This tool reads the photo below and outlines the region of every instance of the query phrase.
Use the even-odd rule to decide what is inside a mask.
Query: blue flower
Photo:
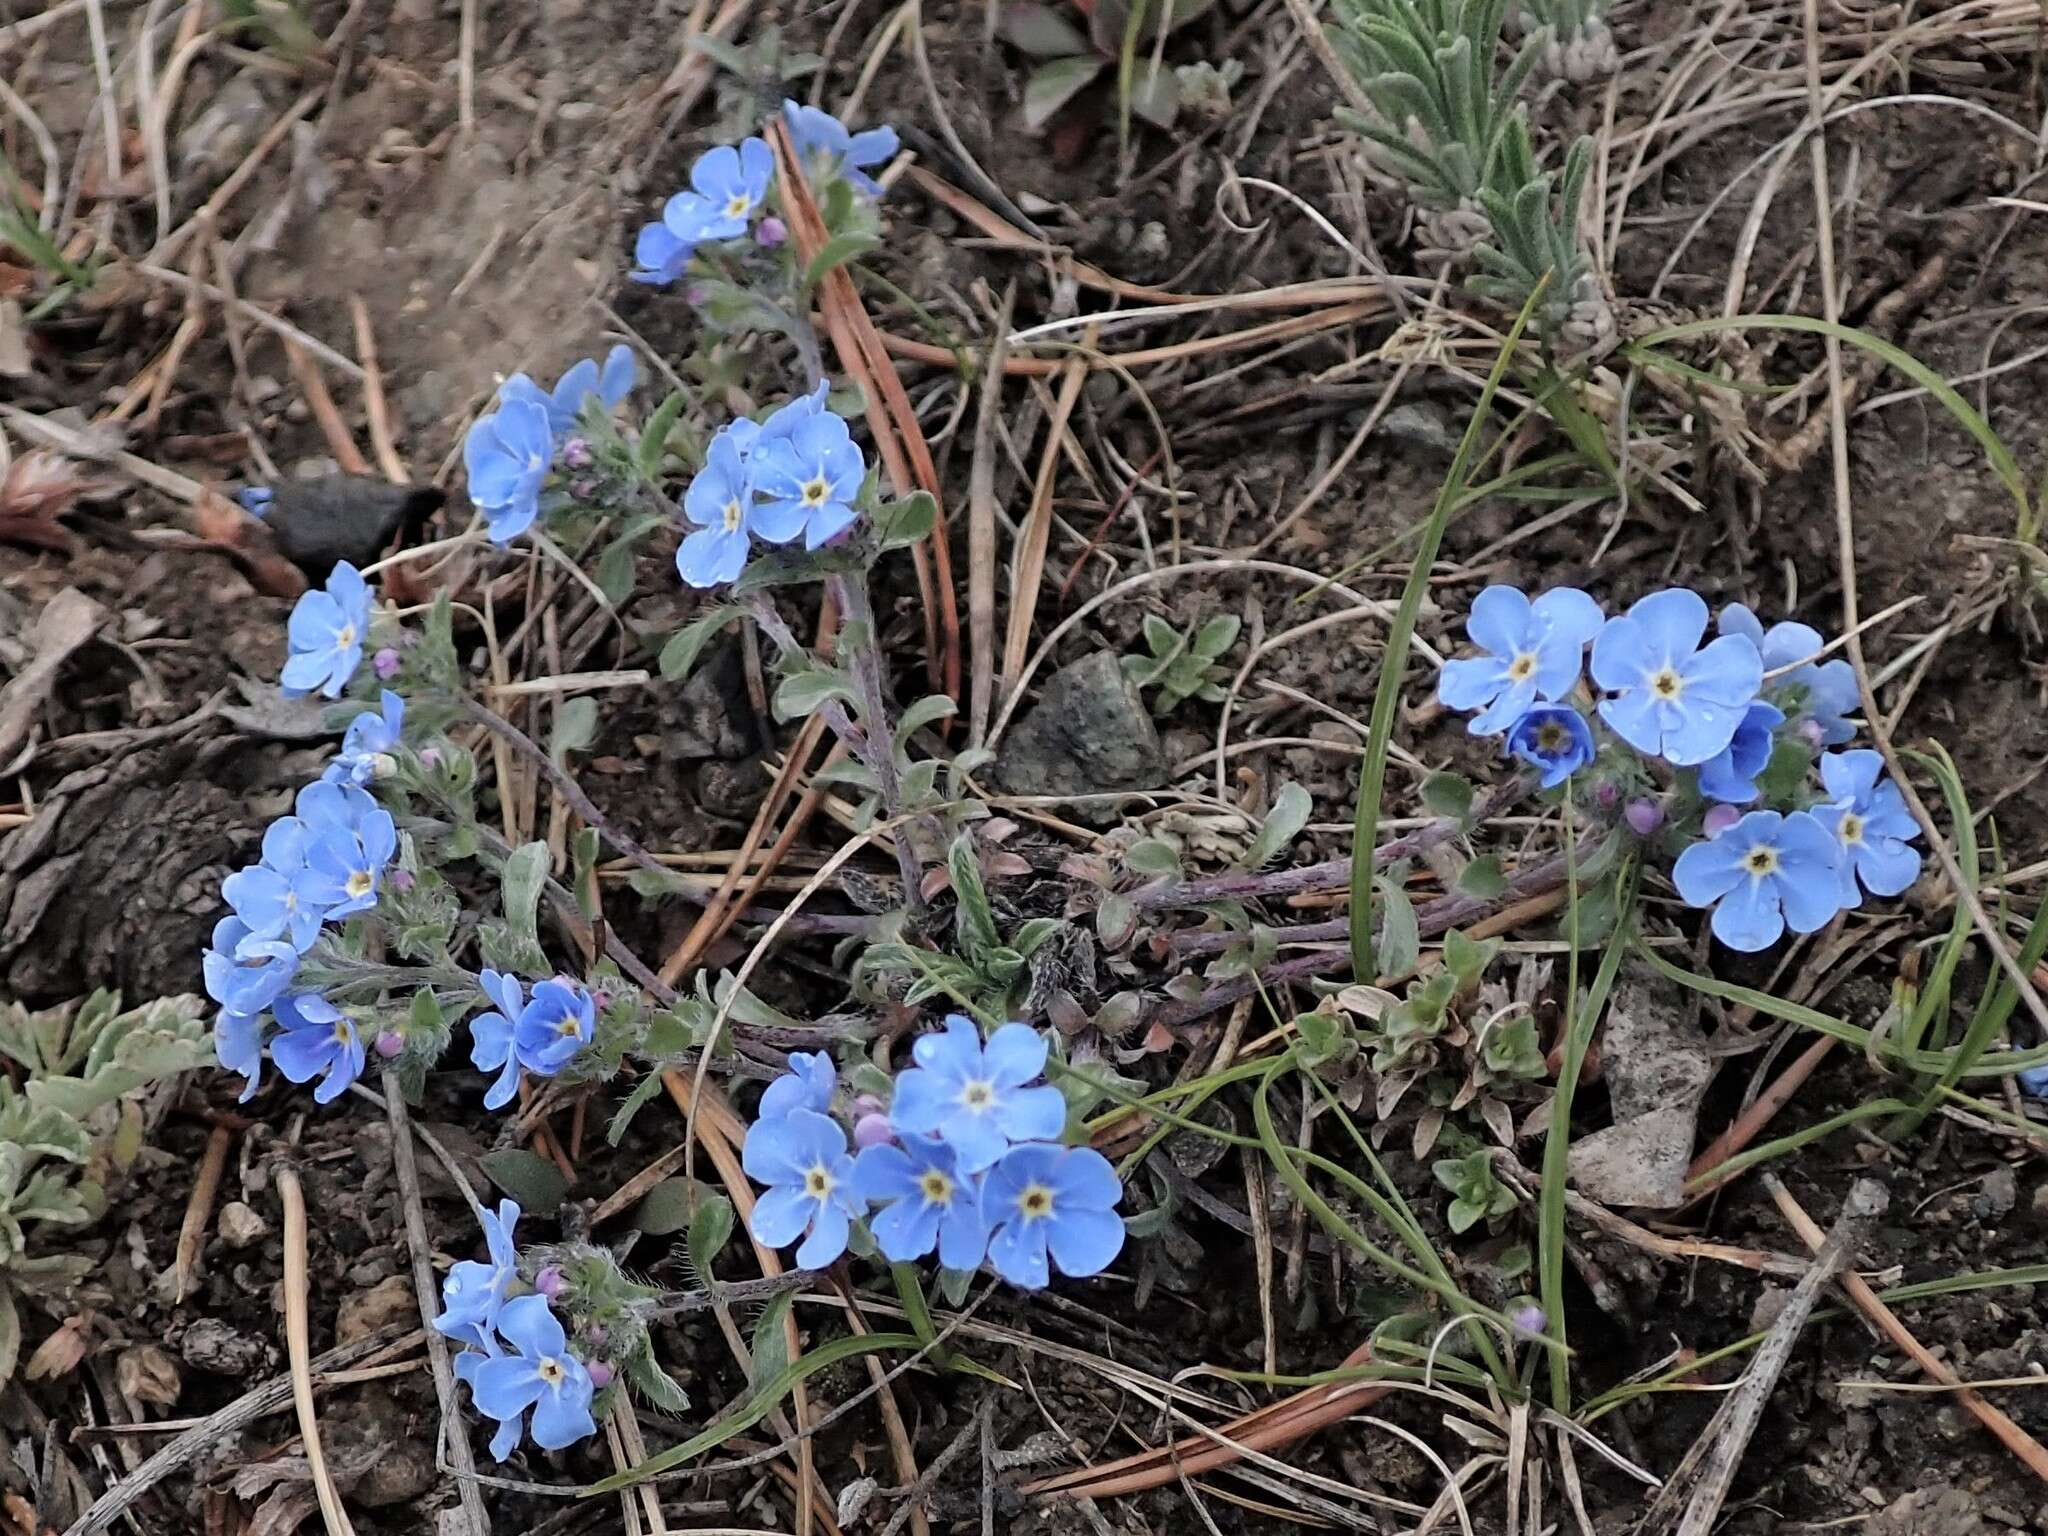
[[[285,816],[272,823],[263,836],[261,861],[225,878],[221,892],[254,939],[263,940],[285,939],[301,955],[312,945],[326,914],[305,861],[309,830],[297,816]]]
[[[942,1265],[967,1272],[979,1267],[987,1247],[988,1231],[976,1182],[960,1172],[956,1155],[945,1142],[927,1137],[909,1137],[901,1143],[866,1146],[854,1161],[853,1190],[861,1200],[886,1207],[872,1219],[871,1230],[884,1256],[893,1262],[910,1262],[938,1249]]]
[[[566,977],[537,982],[528,1001],[518,977],[486,969],[479,980],[496,1009],[472,1020],[472,1063],[483,1070],[502,1070],[483,1101],[488,1109],[502,1108],[516,1094],[521,1069],[548,1078],[560,1072],[594,1036],[595,1003],[587,989]]]
[[[748,1129],[743,1146],[743,1167],[750,1178],[768,1187],[756,1202],[748,1224],[755,1239],[777,1249],[804,1238],[794,1257],[800,1266],[819,1269],[845,1252],[852,1219],[863,1213],[854,1191],[854,1162],[848,1154],[845,1133],[836,1121],[807,1109],[797,1109],[777,1118],[758,1121]]]
[[[1723,635],[1740,635],[1757,646],[1766,674],[1792,669],[1769,682],[1769,691],[1800,689],[1799,703],[1805,714],[1820,728],[1822,745],[1838,745],[1853,739],[1856,727],[1845,717],[1860,707],[1860,693],[1852,664],[1840,658],[1817,664],[1804,660],[1819,652],[1824,641],[1812,627],[1791,621],[1780,622],[1766,631],[1752,611],[1740,603],[1724,607],[1718,626]]]
[[[631,391],[636,381],[636,364],[631,347],[621,344],[610,349],[601,367],[595,359],[583,359],[572,365],[561,377],[551,394],[541,394],[536,386],[532,386],[535,396],[546,403],[551,431],[558,436],[566,434],[576,426],[586,400],[593,395],[599,398],[608,411],[615,409]]]
[[[202,957],[203,977],[208,994],[231,1014],[248,1016],[263,1013],[289,985],[297,969],[299,954],[291,943],[282,939],[256,939],[241,918],[231,915],[220,920],[213,931],[211,947]]]
[[[296,796],[294,808],[297,817],[304,826],[307,843],[330,831],[340,830],[356,836],[366,821],[382,812],[375,798],[355,784],[322,779],[304,786]]]
[[[476,420],[465,437],[464,452],[471,501],[484,513],[490,540],[504,545],[531,527],[539,514],[539,501],[552,461],[554,441],[549,398],[521,373],[505,383],[497,410]]]
[[[1595,600],[1578,589],[1557,588],[1532,601],[1514,587],[1495,585],[1482,590],[1472,604],[1466,633],[1489,654],[1446,662],[1440,675],[1439,698],[1447,707],[1462,711],[1482,710],[1467,726],[1469,734],[1496,734],[1506,730],[1540,699],[1554,701],[1567,697],[1579,681],[1585,645],[1600,631],[1604,616]]]
[[[1768,765],[1774,749],[1775,731],[1786,719],[1781,710],[1759,700],[1748,705],[1728,746],[1698,766],[1698,784],[1703,796],[1728,804],[1746,804],[1756,799],[1760,792],[1756,779]]]
[[[1707,618],[1706,602],[1689,589],[1666,589],[1639,600],[1625,615],[1609,620],[1594,641],[1590,671],[1595,682],[1616,696],[1599,703],[1600,716],[1631,746],[1648,756],[1662,756],[1676,766],[1693,766],[1726,749],[1761,683],[1762,663],[1755,644],[1740,635],[1723,636],[1700,648]]]
[[[754,490],[766,500],[755,516],[756,527],[774,531],[804,529],[807,549],[818,548],[853,524],[866,467],[860,449],[853,443],[845,420],[821,409],[781,431],[774,417],[764,426],[750,461]]]
[[[338,920],[376,906],[380,876],[395,854],[397,838],[393,817],[381,808],[373,806],[349,824],[322,824],[306,846],[307,878],[304,895],[319,906],[328,921]],[[367,800],[359,789],[351,792]]]
[[[1515,722],[1507,734],[1506,749],[1518,759],[1542,770],[1541,788],[1553,788],[1590,763],[1595,755],[1595,746],[1589,724],[1576,709],[1561,705],[1545,705],[1532,708]]]
[[[690,175],[692,187],[701,203],[696,206],[698,240],[725,241],[745,235],[752,216],[764,200],[775,169],[773,153],[763,138],[749,137],[738,146],[720,145],[704,152],[693,165]]]
[[[235,492],[232,499],[248,513],[260,520],[266,517],[275,501],[275,490],[267,486],[249,486]]]
[[[627,275],[634,282],[665,287],[680,277],[694,254],[695,242],[678,237],[664,221],[643,225],[636,239],[634,255],[635,269]]]
[[[740,576],[750,552],[750,534],[768,537],[754,500],[746,449],[756,434],[735,430],[742,424],[733,423],[713,437],[705,462],[686,490],[682,507],[688,520],[697,526],[681,541],[676,558],[678,573],[687,584],[701,589],[728,583]],[[799,527],[792,527],[776,543],[794,536]]]
[[[1888,897],[1905,892],[1920,875],[1921,854],[1909,844],[1920,836],[1920,829],[1896,784],[1879,782],[1883,769],[1882,754],[1868,749],[1824,754],[1818,766],[1831,803],[1815,806],[1810,813],[1837,838],[1842,850],[1842,905],[1849,909],[1861,904],[1859,885],[1873,895]]]
[[[346,728],[340,753],[322,773],[323,781],[365,786],[380,776],[380,770],[400,745],[405,705],[403,697],[389,690],[381,692],[381,710],[367,710],[357,715]]]
[[[1040,1033],[1021,1023],[1006,1024],[994,1032],[984,1049],[974,1022],[957,1014],[948,1016],[943,1033],[922,1035],[912,1046],[915,1066],[899,1073],[890,1117],[899,1131],[912,1135],[936,1133],[946,1139],[958,1156],[960,1173],[972,1175],[988,1168],[1015,1142],[1055,1139],[1062,1133],[1066,1118],[1065,1099],[1055,1087],[1025,1087],[1044,1072],[1047,1045]]]
[[[497,1327],[508,1287],[518,1279],[517,1255],[513,1231],[522,1209],[514,1200],[502,1200],[497,1213],[479,1212],[487,1247],[489,1263],[467,1260],[454,1264],[443,1282],[444,1311],[433,1319],[433,1326],[444,1335],[481,1348]]]
[[[821,110],[785,99],[782,114],[800,160],[814,180],[841,176],[870,196],[879,197],[883,189],[862,169],[884,164],[898,152],[899,140],[895,131],[887,126],[852,134],[837,118]]]
[[[505,1301],[498,1317],[498,1330],[517,1353],[485,1357],[466,1372],[478,1410],[500,1423],[489,1447],[495,1460],[506,1461],[518,1444],[527,1411],[532,1411],[532,1441],[543,1449],[560,1450],[597,1432],[590,1408],[595,1389],[586,1366],[568,1352],[565,1332],[545,1297],[534,1294]]]
[[[837,1081],[836,1069],[829,1055],[823,1052],[790,1054],[787,1059],[789,1071],[769,1084],[760,1101],[757,1119],[772,1119],[800,1108],[823,1114],[828,1112]]]
[[[288,697],[301,697],[317,689],[327,698],[337,698],[360,665],[371,612],[371,593],[355,566],[342,560],[332,568],[324,591],[309,590],[300,597],[287,623],[288,656],[281,674],[281,688]]]
[[[1014,1148],[990,1169],[982,1195],[983,1210],[991,1229],[988,1257],[1002,1277],[1024,1288],[1039,1289],[1049,1282],[1048,1257],[1067,1277],[1080,1278],[1098,1274],[1114,1260],[1123,1245],[1126,1228],[1114,1210],[1122,1191],[1113,1168],[1102,1155],[1089,1148],[1031,1145]]]
[[[1726,945],[1739,951],[1757,952],[1778,941],[1787,926],[1797,933],[1816,932],[1842,909],[1840,877],[1841,847],[1829,829],[1807,811],[1784,816],[1772,811],[1752,811],[1718,835],[1687,847],[1674,863],[1673,880],[1682,898],[1694,908],[1713,907],[1712,932]]]
[[[323,1080],[314,1093],[316,1103],[329,1104],[360,1076],[366,1062],[366,1050],[352,1020],[318,993],[297,993],[279,997],[272,1006],[282,1031],[271,1044],[271,1056],[280,1071],[290,1082],[303,1084],[320,1075]]]
[[[247,1103],[258,1090],[262,1069],[263,1014],[240,1014],[224,1010],[215,1021],[216,1058],[224,1069],[245,1076],[246,1082],[237,1102]]]
[[[2048,1099],[2048,1064],[2021,1069],[2015,1076],[2015,1081],[2021,1093],[2036,1099]]]

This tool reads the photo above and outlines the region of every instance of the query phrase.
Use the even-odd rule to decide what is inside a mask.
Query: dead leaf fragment
[[[123,1349],[115,1361],[117,1385],[123,1396],[135,1404],[147,1404],[167,1408],[176,1404],[182,1389],[182,1373],[176,1361],[161,1346],[144,1344]]]
[[[89,1348],[92,1318],[90,1312],[70,1317],[32,1353],[23,1371],[29,1381],[51,1380],[68,1374],[77,1368],[84,1358]]]

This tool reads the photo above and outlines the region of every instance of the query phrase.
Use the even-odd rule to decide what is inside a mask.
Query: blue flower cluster
[[[323,778],[299,791],[293,814],[278,819],[264,833],[260,861],[226,878],[222,892],[233,910],[217,924],[202,963],[206,989],[223,1010],[216,1024],[216,1052],[223,1066],[247,1077],[241,1100],[254,1095],[260,1078],[266,1014],[274,1017],[281,1031],[269,1048],[280,1071],[295,1084],[321,1077],[315,1101],[329,1103],[361,1075],[366,1051],[354,1021],[317,992],[293,989],[299,963],[324,926],[375,907],[383,874],[398,849],[395,822],[370,795],[354,783]]]
[[[582,359],[565,372],[552,391],[545,391],[523,372],[512,375],[499,389],[497,409],[477,419],[465,437],[464,452],[470,499],[485,516],[490,540],[502,546],[528,530],[540,515],[542,494],[561,450],[571,441],[578,420],[589,398],[596,397],[607,411],[616,409],[635,386],[637,369],[630,347],[613,346],[603,363]]]
[[[914,1065],[897,1074],[891,1106],[870,1108],[855,1126],[856,1156],[832,1108],[838,1076],[824,1053],[790,1056],[790,1073],[768,1086],[742,1149],[745,1171],[766,1188],[751,1213],[750,1228],[758,1241],[778,1248],[799,1242],[795,1260],[808,1268],[829,1264],[847,1249],[853,1223],[880,1206],[869,1227],[878,1249],[892,1262],[909,1262],[935,1252],[949,1269],[972,1271],[986,1258],[1007,1281],[1028,1288],[1044,1287],[1053,1265],[1070,1278],[1100,1274],[1121,1251],[1126,1229],[1116,1210],[1122,1190],[1111,1164],[1091,1148],[1059,1145],[1066,1118],[1065,1099],[1056,1088],[1041,1083],[1048,1047],[1042,1034],[1021,1023],[1004,1024],[984,1042],[972,1020],[953,1014],[941,1032],[923,1036],[912,1046]]]
[[[531,1439],[542,1449],[558,1450],[597,1432],[591,1408],[596,1391],[609,1381],[609,1367],[589,1365],[570,1352],[565,1331],[547,1295],[535,1292],[513,1296],[508,1294],[520,1281],[513,1229],[521,1213],[516,1202],[504,1200],[497,1213],[481,1212],[489,1262],[469,1260],[453,1265],[443,1284],[443,1312],[433,1320],[436,1330],[467,1347],[454,1361],[455,1376],[469,1385],[476,1408],[499,1424],[489,1448],[500,1463],[515,1451],[531,1413]]]
[[[845,421],[826,407],[827,386],[821,383],[813,392],[786,403],[761,423],[743,419],[728,423],[712,438],[704,464],[685,491],[682,510],[694,529],[681,541],[676,558],[679,575],[692,587],[707,588],[732,582],[741,574],[756,538],[770,544],[787,544],[802,536],[806,548],[816,549],[845,531],[854,521],[867,467]]]
[[[1712,930],[1730,948],[1764,950],[1787,931],[1813,932],[1869,895],[1897,896],[1919,876],[1918,828],[1896,786],[1882,781],[1882,759],[1876,751],[1828,751],[1853,739],[1859,694],[1853,670],[1846,661],[1815,662],[1822,637],[1808,626],[1784,622],[1768,629],[1741,604],[1723,610],[1717,637],[1707,641],[1708,605],[1686,588],[1655,592],[1612,618],[1585,592],[1559,587],[1532,599],[1512,587],[1494,585],[1475,598],[1466,631],[1484,654],[1444,663],[1438,697],[1448,708],[1476,712],[1471,733],[1504,735],[1507,753],[1537,769],[1544,789],[1591,769],[1608,802],[1619,800],[1622,783],[1663,782],[1670,807],[1696,816],[1703,838],[1680,852],[1673,880],[1688,905],[1713,909]],[[1785,751],[1802,768],[1817,758],[1821,785],[1777,793],[1782,805],[1739,811],[1765,798],[1762,778]],[[1640,799],[1628,806],[1628,824],[1644,836],[1665,824],[1666,803]]]
[[[716,146],[699,157],[690,170],[690,187],[667,200],[660,221],[643,226],[636,239],[634,281],[665,286],[681,277],[700,246],[752,237],[761,247],[777,247],[788,235],[782,220],[766,210],[774,171],[774,154],[764,139],[752,136],[737,146]],[[814,187],[820,188],[839,177],[869,197],[880,197],[881,189],[863,170],[886,162],[900,147],[895,130],[885,127],[854,134],[832,115],[785,100],[782,113],[798,157]]]

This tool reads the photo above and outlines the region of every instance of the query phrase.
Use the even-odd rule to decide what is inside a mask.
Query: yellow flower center
[[[352,898],[359,898],[371,893],[374,888],[374,878],[368,871],[358,870],[349,875],[345,885],[346,893]]]
[[[954,1189],[953,1180],[940,1170],[930,1168],[919,1179],[920,1190],[926,1202],[933,1205],[945,1205],[950,1203]]]
[[[579,1020],[573,1017],[564,1017],[556,1026],[558,1035],[564,1038],[574,1037],[580,1035],[580,1025]]]
[[[1752,877],[1760,879],[1775,873],[1781,865],[1778,849],[1769,845],[1759,845],[1749,850],[1743,859],[1743,867]]]
[[[1843,815],[1839,823],[1838,830],[1840,839],[1846,846],[1860,843],[1863,839],[1865,824],[1862,817],[1852,811]]]
[[[1665,701],[1676,701],[1682,694],[1684,685],[1681,677],[1673,668],[1666,666],[1651,677],[1648,685],[1652,693],[1659,699]]]
[[[1017,1198],[1017,1206],[1022,1216],[1027,1220],[1043,1219],[1052,1213],[1054,1202],[1054,1194],[1048,1187],[1038,1184],[1034,1184],[1027,1187]]]
[[[346,1020],[337,1020],[333,1027],[332,1038],[337,1044],[345,1046],[350,1043],[350,1030]]]
[[[751,201],[744,192],[734,193],[725,206],[725,215],[729,218],[741,218],[747,215],[751,207]]]
[[[995,1097],[994,1087],[991,1082],[984,1080],[968,1081],[962,1088],[959,1098],[963,1106],[977,1112],[985,1110],[993,1104]]]
[[[1523,652],[1516,655],[1507,669],[1507,676],[1511,682],[1519,683],[1531,677],[1536,669],[1537,659],[1535,653]]]
[[[826,500],[829,488],[825,480],[820,476],[804,484],[802,488],[802,500],[806,506],[821,506]]]
[[[806,1196],[822,1201],[830,1195],[835,1187],[835,1182],[829,1170],[821,1163],[813,1167],[805,1173],[804,1184]]]
[[[1563,752],[1569,744],[1569,733],[1565,727],[1555,722],[1548,722],[1538,727],[1536,737],[1538,750],[1545,753],[1554,754]]]
[[[344,624],[338,631],[336,635],[336,645],[338,649],[347,649],[355,643],[357,636],[356,627],[352,624]]]
[[[743,510],[739,501],[735,499],[727,503],[723,510],[723,522],[725,531],[729,533],[739,531],[743,521]]]
[[[553,1357],[544,1357],[536,1364],[536,1373],[548,1387],[560,1387],[566,1376],[566,1372],[560,1361]]]

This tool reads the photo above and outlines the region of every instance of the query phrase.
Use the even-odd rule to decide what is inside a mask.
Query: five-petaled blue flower
[[[916,1065],[899,1073],[890,1117],[905,1136],[938,1133],[955,1149],[961,1174],[977,1174],[990,1167],[1013,1143],[1057,1139],[1066,1124],[1065,1100],[1056,1087],[1026,1087],[1043,1073],[1047,1044],[1041,1033],[1019,1022],[1002,1025],[983,1046],[975,1024],[957,1013],[946,1018],[944,1032],[921,1036],[911,1048]]]
[[[1571,588],[1552,589],[1532,601],[1513,586],[1497,585],[1486,588],[1474,599],[1467,625],[1468,636],[1488,653],[1484,656],[1445,662],[1440,676],[1439,699],[1448,707],[1462,711],[1481,711],[1466,727],[1472,735],[1499,734],[1530,710],[1538,700],[1554,701],[1566,698],[1580,679],[1585,645],[1599,632],[1604,619],[1598,603],[1584,592]]]
[[[359,667],[370,620],[372,597],[365,580],[352,564],[341,560],[330,572],[324,590],[309,590],[300,597],[287,623],[288,656],[281,674],[281,688],[288,697],[301,697],[317,689],[327,698],[337,698]]]
[[[1030,1144],[1012,1149],[989,1171],[982,1194],[983,1212],[990,1226],[988,1257],[1002,1277],[1023,1288],[1042,1288],[1049,1282],[1048,1257],[1067,1277],[1082,1278],[1102,1272],[1115,1258],[1123,1245],[1126,1228],[1114,1210],[1122,1191],[1114,1170],[1102,1155],[1090,1148]]]
[[[517,1353],[484,1357],[465,1372],[478,1410],[500,1423],[489,1447],[495,1460],[506,1461],[519,1442],[525,1413],[532,1411],[532,1441],[543,1449],[559,1450],[597,1432],[590,1408],[595,1389],[586,1366],[568,1352],[565,1332],[546,1298],[535,1293],[505,1301],[498,1315],[497,1330]]]
[[[341,751],[322,773],[324,781],[364,786],[372,782],[388,769],[390,757],[400,745],[405,705],[403,697],[388,689],[381,692],[381,709],[363,711],[352,720],[345,731]]]
[[[1642,598],[1625,615],[1609,620],[1594,641],[1590,668],[1594,681],[1615,696],[1599,703],[1600,716],[1630,745],[1646,755],[1661,756],[1676,766],[1693,766],[1711,758],[1728,746],[1761,682],[1762,664],[1756,645],[1741,635],[1724,635],[1701,648],[1708,613],[1704,600],[1688,589],[1667,589]]]
[[[594,1036],[595,1002],[588,990],[579,983],[561,976],[536,983],[528,1000],[518,977],[488,969],[481,972],[481,986],[497,1008],[472,1020],[472,1064],[484,1070],[502,1070],[483,1101],[488,1109],[502,1108],[515,1095],[522,1069],[547,1078],[559,1073]]]
[[[238,1102],[246,1103],[256,1094],[261,1078],[264,1016],[260,1013],[242,1014],[224,1011],[217,1017],[214,1030],[217,1060],[224,1069],[244,1076],[247,1082],[238,1096]]]
[[[768,1187],[756,1202],[748,1224],[755,1239],[777,1249],[804,1238],[795,1255],[798,1265],[816,1269],[832,1262],[846,1250],[852,1220],[863,1213],[854,1189],[854,1160],[848,1155],[845,1133],[836,1121],[808,1109],[797,1109],[775,1119],[759,1120],[748,1129],[743,1146],[743,1167],[750,1178]]]
[[[1839,745],[1852,739],[1856,728],[1846,717],[1860,706],[1860,694],[1852,664],[1840,658],[1817,664],[1808,660],[1822,649],[1822,636],[1810,626],[1788,620],[1765,629],[1753,612],[1741,603],[1724,607],[1718,626],[1723,635],[1741,635],[1757,646],[1765,673],[1783,673],[1766,680],[1766,691],[1782,697],[1789,690],[1798,690],[1798,705],[1820,730],[1822,745]]]
[[[686,489],[683,504],[685,515],[696,527],[681,541],[676,558],[678,573],[691,587],[706,588],[730,583],[740,575],[750,552],[750,535],[781,543],[796,535],[800,522],[774,538],[754,501],[748,451],[759,430],[753,423],[731,423],[712,439],[704,465]]]
[[[1694,908],[1713,907],[1712,932],[1726,945],[1739,951],[1757,952],[1776,942],[1788,926],[1797,933],[1816,932],[1841,910],[1841,847],[1833,833],[1808,811],[1784,815],[1771,811],[1752,811],[1718,835],[1687,847],[1674,863],[1673,880],[1682,898]]]
[[[2015,1075],[2015,1082],[2022,1093],[2035,1099],[2048,1099],[2048,1064],[2020,1069]]]
[[[837,1081],[836,1069],[829,1055],[822,1051],[813,1053],[791,1053],[787,1059],[789,1071],[769,1084],[761,1097],[757,1118],[763,1120],[775,1118],[797,1109],[804,1109],[823,1114],[828,1112]]]
[[[312,833],[304,848],[308,876],[304,886],[305,898],[317,904],[328,920],[337,920],[376,906],[380,877],[396,852],[397,836],[393,817],[353,786],[337,786],[321,781],[307,788],[345,788],[344,806],[350,818],[308,820]],[[315,804],[324,809],[324,798]]]
[[[800,161],[814,180],[841,176],[871,197],[880,197],[883,189],[863,170],[885,163],[897,153],[900,141],[894,129],[886,126],[852,134],[837,118],[817,108],[785,99],[782,112]]]
[[[553,459],[554,433],[550,417],[550,398],[521,373],[505,382],[496,411],[479,418],[470,428],[463,446],[471,502],[484,513],[490,540],[504,545],[531,527],[539,513],[540,497]]]
[[[317,992],[282,995],[271,1005],[282,1031],[271,1043],[271,1056],[281,1073],[293,1083],[303,1084],[320,1075],[322,1081],[314,1093],[315,1102],[329,1104],[362,1074],[366,1061],[366,1050],[352,1020]]]
[[[609,411],[618,407],[636,383],[636,364],[631,347],[621,344],[610,349],[601,367],[595,359],[581,359],[564,372],[552,392],[544,392],[522,372],[507,381],[500,398],[516,397],[537,401],[546,409],[551,430],[556,437],[569,433],[577,424],[586,399],[595,394]]]
[[[240,916],[229,915],[219,920],[213,931],[211,945],[202,958],[202,971],[207,993],[230,1013],[245,1016],[259,1014],[268,1009],[290,983],[297,969],[299,953],[287,939],[256,939]]]
[[[1698,783],[1702,795],[1725,804],[1746,804],[1756,799],[1760,792],[1756,779],[1768,765],[1774,749],[1776,731],[1786,717],[1773,705],[1757,700],[1747,707],[1728,746],[1698,766]]]
[[[761,206],[774,173],[774,154],[762,138],[750,137],[737,146],[719,145],[701,155],[690,170],[692,192],[678,196],[697,200],[680,208],[677,221],[664,220],[673,229],[677,223],[694,232],[695,241],[726,241],[744,236],[755,211]]]
[[[517,1254],[512,1232],[522,1212],[519,1204],[506,1198],[495,1214],[485,1209],[479,1213],[487,1245],[488,1262],[465,1260],[452,1265],[443,1283],[444,1311],[433,1319],[433,1326],[444,1335],[481,1348],[497,1327],[508,1289],[518,1279]]]
[[[908,1262],[938,1250],[942,1265],[968,1272],[979,1267],[987,1247],[988,1230],[976,1181],[960,1172],[956,1153],[944,1141],[915,1135],[897,1143],[863,1148],[855,1160],[853,1183],[859,1199],[886,1207],[872,1219],[871,1230],[881,1251],[891,1262]]]
[[[225,878],[221,892],[252,937],[261,940],[285,939],[301,955],[311,946],[327,913],[314,889],[315,879],[305,863],[310,830],[299,816],[284,816],[273,822],[263,836],[261,861]]]
[[[1591,763],[1595,755],[1595,745],[1588,721],[1575,709],[1564,705],[1543,705],[1530,709],[1515,722],[1507,734],[1506,748],[1514,757],[1542,770],[1540,784],[1543,789],[1553,788]]]
[[[764,426],[749,461],[754,491],[765,499],[756,517],[756,527],[774,530],[803,528],[807,548],[816,549],[849,527],[857,518],[856,504],[865,474],[865,462],[843,418],[822,409],[798,420],[784,432],[773,418]],[[789,411],[803,404],[801,400],[784,409]]]
[[[1922,855],[1909,844],[1920,836],[1920,829],[1896,784],[1880,781],[1884,763],[1880,753],[1868,749],[1824,754],[1818,764],[1830,802],[1813,807],[1811,814],[1837,838],[1843,852],[1841,905],[1849,909],[1861,904],[1859,885],[1873,895],[1889,897],[1905,892],[1919,876]]]

